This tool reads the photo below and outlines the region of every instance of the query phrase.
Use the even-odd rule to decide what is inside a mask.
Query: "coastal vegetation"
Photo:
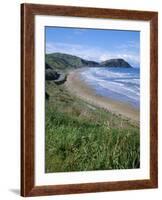
[[[65,54],[55,53],[46,55],[46,95],[45,134],[45,169],[46,173],[55,172],[85,171],[96,170],[126,169],[139,168],[140,166],[140,144],[139,127],[138,123],[129,119],[122,117],[119,113],[118,115],[95,106],[73,95],[72,90],[70,93],[64,84],[69,71],[77,68],[84,67],[100,66],[100,64],[92,61],[87,61],[78,57]]]
[[[46,63],[50,65],[53,68],[51,69],[62,71],[66,71],[70,69],[75,69],[83,67],[95,66],[99,66],[99,63],[98,63],[94,61],[89,61],[76,56],[67,54],[59,53],[53,53],[49,54],[46,54]]]

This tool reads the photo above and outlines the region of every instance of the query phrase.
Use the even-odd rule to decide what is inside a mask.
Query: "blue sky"
[[[98,62],[113,58],[122,58],[129,62],[133,67],[139,67],[140,59],[140,32],[136,31],[130,31],[110,30],[88,29],[71,28],[51,27],[46,27],[46,53],[60,52],[74,55],[90,60],[98,61]]]

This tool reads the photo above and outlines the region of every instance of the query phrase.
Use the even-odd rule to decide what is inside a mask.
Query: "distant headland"
[[[98,62],[87,60],[84,59],[73,55],[61,53],[49,53],[51,54],[46,54],[45,59],[46,64],[52,68],[52,69],[57,70],[64,70],[75,69],[83,67],[124,67],[131,68],[132,66],[126,61],[124,59],[118,58],[106,60],[102,62]]]

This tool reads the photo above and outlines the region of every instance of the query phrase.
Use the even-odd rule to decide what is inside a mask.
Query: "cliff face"
[[[130,64],[123,59],[109,59],[111,60],[107,60],[105,61],[100,63],[101,66],[108,67],[125,67],[129,68],[132,67]]]

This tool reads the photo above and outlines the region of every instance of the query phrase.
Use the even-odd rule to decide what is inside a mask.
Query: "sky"
[[[140,67],[140,32],[136,31],[111,30],[91,29],[72,28],[50,27],[46,27],[45,32],[46,49],[46,53],[52,53],[56,52],[65,53],[78,56],[84,59],[91,60],[99,62],[109,59],[114,58],[123,58],[128,62],[134,67]]]

